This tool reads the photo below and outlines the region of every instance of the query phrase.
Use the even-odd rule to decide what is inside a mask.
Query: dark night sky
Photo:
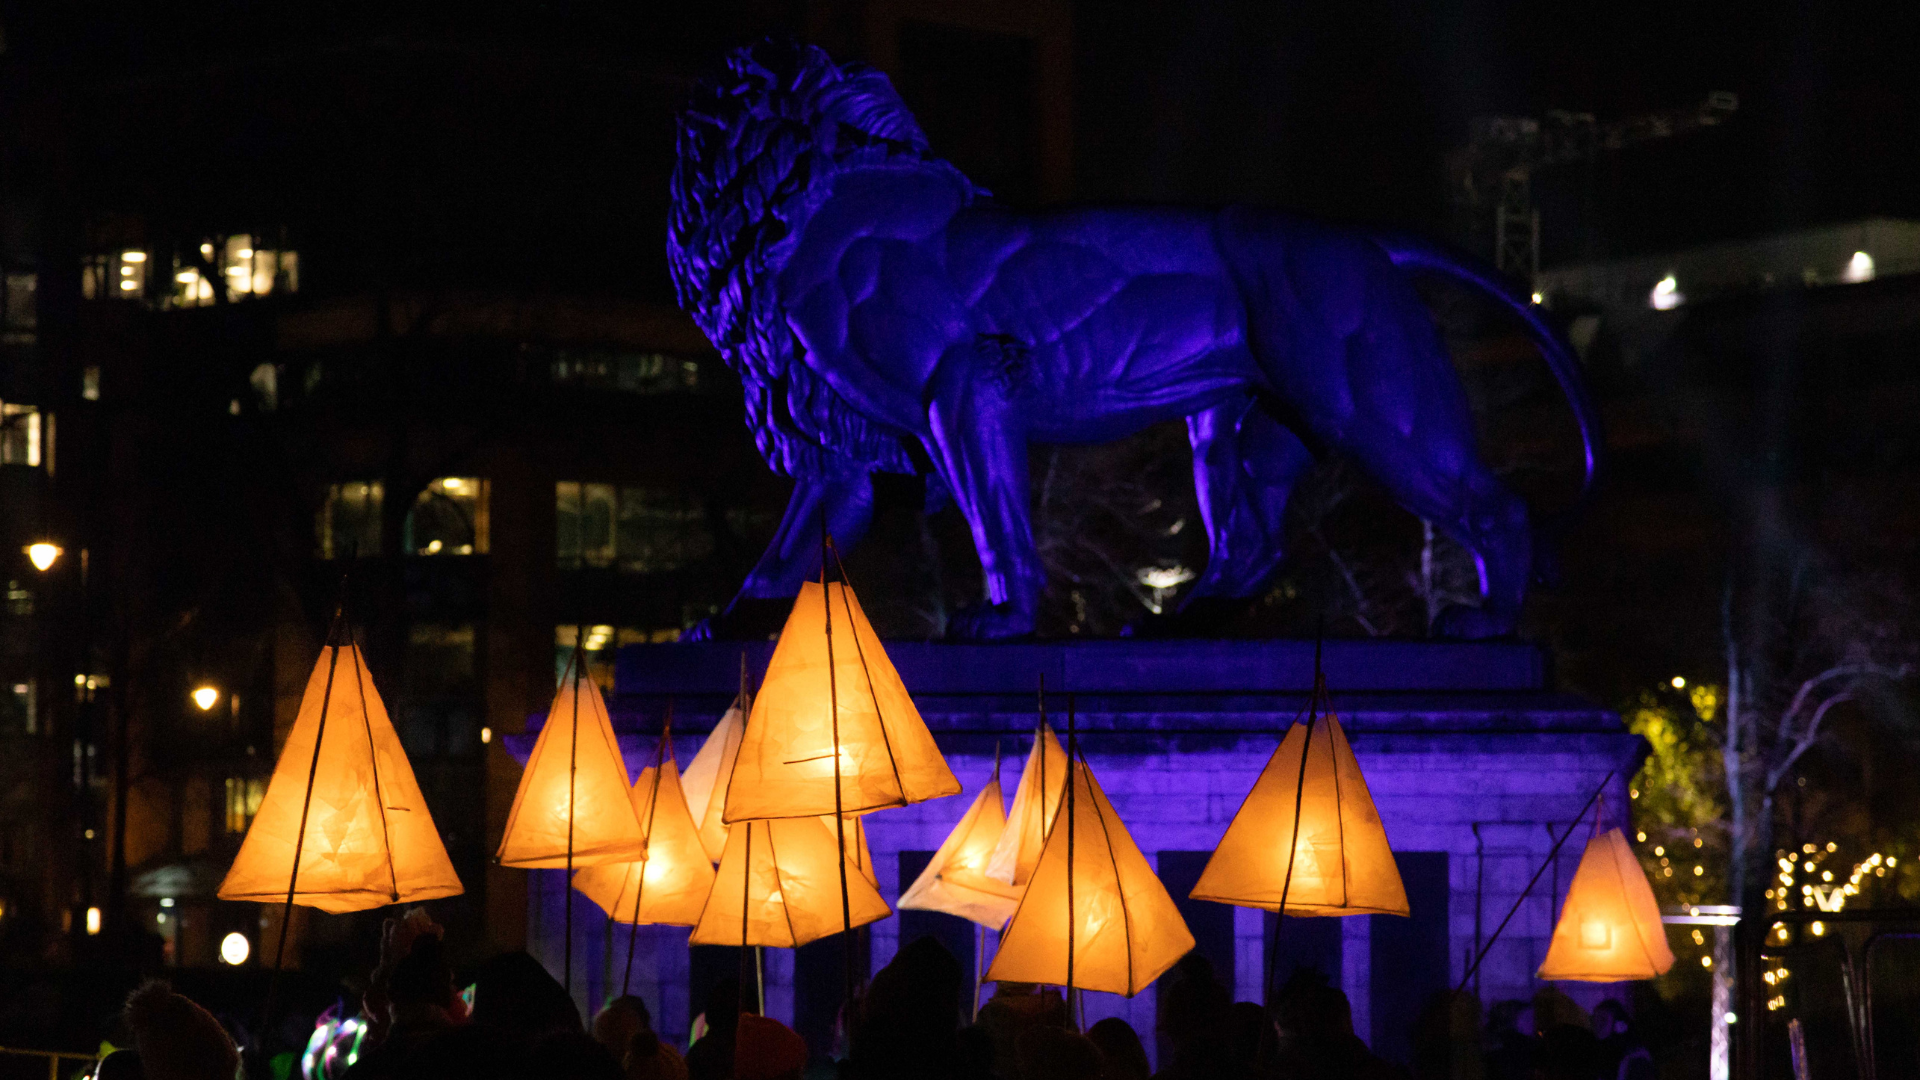
[[[1377,0],[1301,3],[1084,0],[1076,5],[1076,185],[1085,199],[1273,203],[1344,219],[1440,227],[1446,216],[1441,160],[1479,112],[1538,114],[1551,107],[1594,111],[1602,120],[1687,104],[1718,88],[1740,93],[1741,113],[1725,127],[1542,178],[1550,259],[1667,247],[1690,241],[1876,213],[1920,215],[1913,174],[1920,157],[1920,66],[1914,63],[1915,17],[1871,18],[1857,7],[1689,2],[1584,4],[1478,0],[1438,4]],[[334,3],[82,6],[13,0],[0,4],[9,57],[28,84],[78,86],[196,70],[217,83],[224,67],[394,42],[452,44],[598,67],[667,67],[692,73],[720,49],[791,18],[798,5],[766,2],[518,4],[514,5]]]

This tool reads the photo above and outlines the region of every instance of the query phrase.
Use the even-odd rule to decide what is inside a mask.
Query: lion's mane
[[[817,206],[825,181],[844,171],[877,165],[918,167],[959,176],[952,166],[930,154],[925,136],[884,75],[861,65],[837,65],[819,48],[771,39],[730,52],[721,75],[698,86],[679,118],[669,221],[668,258],[678,300],[742,378],[749,426],[768,465],[785,474],[804,477],[828,468],[827,453],[883,471],[915,472],[899,435],[861,415],[803,360],[772,284],[808,214]]]

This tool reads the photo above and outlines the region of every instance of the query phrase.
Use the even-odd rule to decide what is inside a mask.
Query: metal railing
[[[62,1080],[60,1069],[61,1061],[77,1061],[92,1064],[98,1060],[98,1055],[89,1053],[28,1049],[0,1046],[0,1055],[39,1057],[46,1059],[48,1080]],[[86,1075],[91,1075],[90,1069]]]

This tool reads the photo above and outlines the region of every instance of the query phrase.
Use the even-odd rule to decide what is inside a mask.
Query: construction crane
[[[1736,93],[1716,90],[1695,105],[1601,124],[1592,113],[1551,110],[1544,117],[1484,116],[1473,120],[1468,143],[1449,156],[1449,180],[1468,235],[1482,236],[1491,210],[1492,253],[1498,269],[1530,284],[1538,278],[1541,220],[1533,199],[1532,174],[1542,167],[1592,160],[1649,141],[1671,138],[1721,123],[1739,108]]]

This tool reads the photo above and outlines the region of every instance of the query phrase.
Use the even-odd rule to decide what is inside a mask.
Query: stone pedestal
[[[1411,1026],[1430,995],[1454,984],[1604,777],[1612,775],[1604,805],[1608,824],[1625,824],[1628,780],[1645,751],[1616,715],[1580,699],[1548,691],[1538,650],[1518,644],[1333,641],[1324,648],[1328,686],[1398,856],[1413,908],[1413,918],[1286,919],[1280,944],[1282,974],[1312,966],[1346,990],[1355,1008],[1355,1029],[1386,1057],[1408,1060]],[[998,746],[1009,796],[1031,740],[1039,679],[1045,674],[1049,715],[1063,733],[1071,694],[1082,749],[1137,843],[1180,901],[1202,951],[1239,999],[1260,1000],[1272,916],[1185,899],[1185,894],[1283,734],[1304,707],[1312,682],[1313,644],[1293,641],[1111,641],[986,646],[892,643],[889,654],[969,796],[986,781]],[[629,646],[619,656],[612,708],[633,775],[649,761],[667,700],[675,703],[676,754],[684,765],[736,691],[741,653],[757,678],[771,652],[770,642]],[[1569,843],[1483,963],[1473,983],[1484,1003],[1531,996],[1562,894],[1580,857],[1581,844]],[[872,815],[865,819],[883,894],[892,903],[969,805],[965,795]],[[700,981],[723,964],[686,958],[684,930],[646,929],[634,982],[656,1011],[662,1033],[684,1033],[703,992]],[[782,959],[768,1011],[808,1026],[829,1006],[811,998],[839,994],[838,945]],[[974,964],[965,923],[906,912],[873,925],[867,933],[872,967],[885,964],[908,932],[936,932],[969,970]],[[1153,1053],[1154,989],[1133,999],[1087,994],[1086,1020],[1115,1014],[1129,1019]],[[558,970],[559,887],[531,889],[535,952]],[[576,910],[575,968],[606,953],[604,920],[587,904]],[[1585,1004],[1608,989],[1567,986]]]

